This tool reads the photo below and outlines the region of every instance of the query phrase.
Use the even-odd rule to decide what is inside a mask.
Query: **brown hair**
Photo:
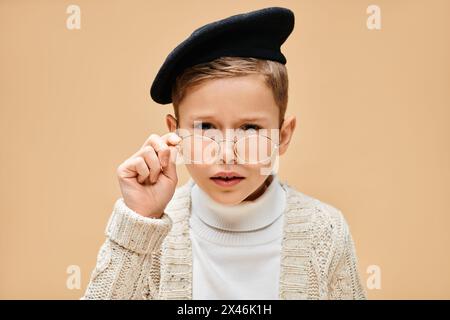
[[[209,79],[222,78],[255,74],[260,74],[264,75],[267,86],[272,90],[275,102],[279,108],[280,127],[283,121],[287,106],[288,98],[288,78],[287,69],[285,65],[275,61],[256,59],[257,58],[235,57],[222,57],[209,62],[195,65],[186,69],[178,76],[172,89],[172,101],[176,118],[179,118],[178,107],[186,92],[187,88],[198,84]]]

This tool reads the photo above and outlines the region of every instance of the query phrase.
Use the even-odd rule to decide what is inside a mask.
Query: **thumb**
[[[173,181],[177,181],[176,163],[178,151],[177,147],[171,146],[169,146],[170,152],[169,162],[167,166],[164,168],[163,173],[166,176],[171,180]]]

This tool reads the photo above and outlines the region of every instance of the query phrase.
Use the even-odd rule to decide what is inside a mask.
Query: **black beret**
[[[167,104],[172,102],[171,93],[176,77],[187,68],[198,64],[212,61],[217,58],[225,56],[244,57],[251,57],[275,61],[286,64],[287,60],[280,50],[281,46],[292,32],[294,25],[294,15],[292,11],[286,8],[276,7],[271,7],[232,16],[205,25],[197,29],[186,39],[177,46],[167,57],[157,74],[151,86],[150,93],[153,100],[160,104]]]

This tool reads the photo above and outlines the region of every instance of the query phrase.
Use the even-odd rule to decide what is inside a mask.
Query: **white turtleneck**
[[[273,180],[263,194],[253,201],[246,201],[234,206],[229,206],[221,204],[212,199],[195,183],[192,189],[191,196],[190,238],[192,242],[193,264],[193,299],[278,299],[281,244],[283,228],[283,214],[286,203],[286,195],[275,174]]]

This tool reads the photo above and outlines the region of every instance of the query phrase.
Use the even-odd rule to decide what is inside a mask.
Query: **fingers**
[[[119,178],[124,179],[133,178],[137,178],[138,182],[142,183],[146,180],[149,175],[149,169],[145,161],[142,157],[132,157],[123,162],[118,168],[117,171]]]
[[[133,161],[134,168],[137,173],[138,174],[137,179],[139,183],[143,184],[149,175],[150,173],[149,169],[144,159],[140,157],[136,157],[138,158],[134,158]]]
[[[169,143],[174,146],[176,145],[182,140],[180,136],[173,132],[170,132],[166,134],[161,137],[166,140],[169,145]]]
[[[144,147],[150,146],[154,149],[159,159],[162,168],[165,168],[168,164],[170,159],[170,153],[169,146],[171,145],[173,146],[178,144],[182,140],[179,136],[172,132],[171,132],[161,136],[155,134],[151,134],[147,140],[146,140],[141,149],[146,148]]]
[[[140,156],[145,160],[144,164],[148,165],[149,171],[150,183],[156,183],[157,180],[159,175],[162,170],[162,167],[158,157],[155,150],[152,147],[148,146],[144,148]]]
[[[164,147],[164,145],[177,145],[181,140],[181,139],[177,134],[173,132],[168,132],[170,133],[165,134],[162,136],[160,136],[156,134],[151,134],[144,143],[142,147],[144,147],[148,145],[150,145],[155,148],[156,151],[158,151],[158,147]]]
[[[181,138],[174,133],[170,133],[160,136],[153,134],[149,137],[141,148],[131,157],[119,166],[118,171],[119,178],[136,178],[139,183],[143,184],[147,179],[152,184],[156,183],[160,174],[162,172],[169,178],[175,182],[177,178],[176,171],[176,154],[177,150],[175,146],[181,141]]]
[[[164,169],[163,170],[163,174],[169,178],[171,180],[176,183],[177,183],[178,179],[176,169],[176,161],[178,150],[176,147],[170,145],[169,150],[170,148],[170,153],[169,162],[166,168]]]

